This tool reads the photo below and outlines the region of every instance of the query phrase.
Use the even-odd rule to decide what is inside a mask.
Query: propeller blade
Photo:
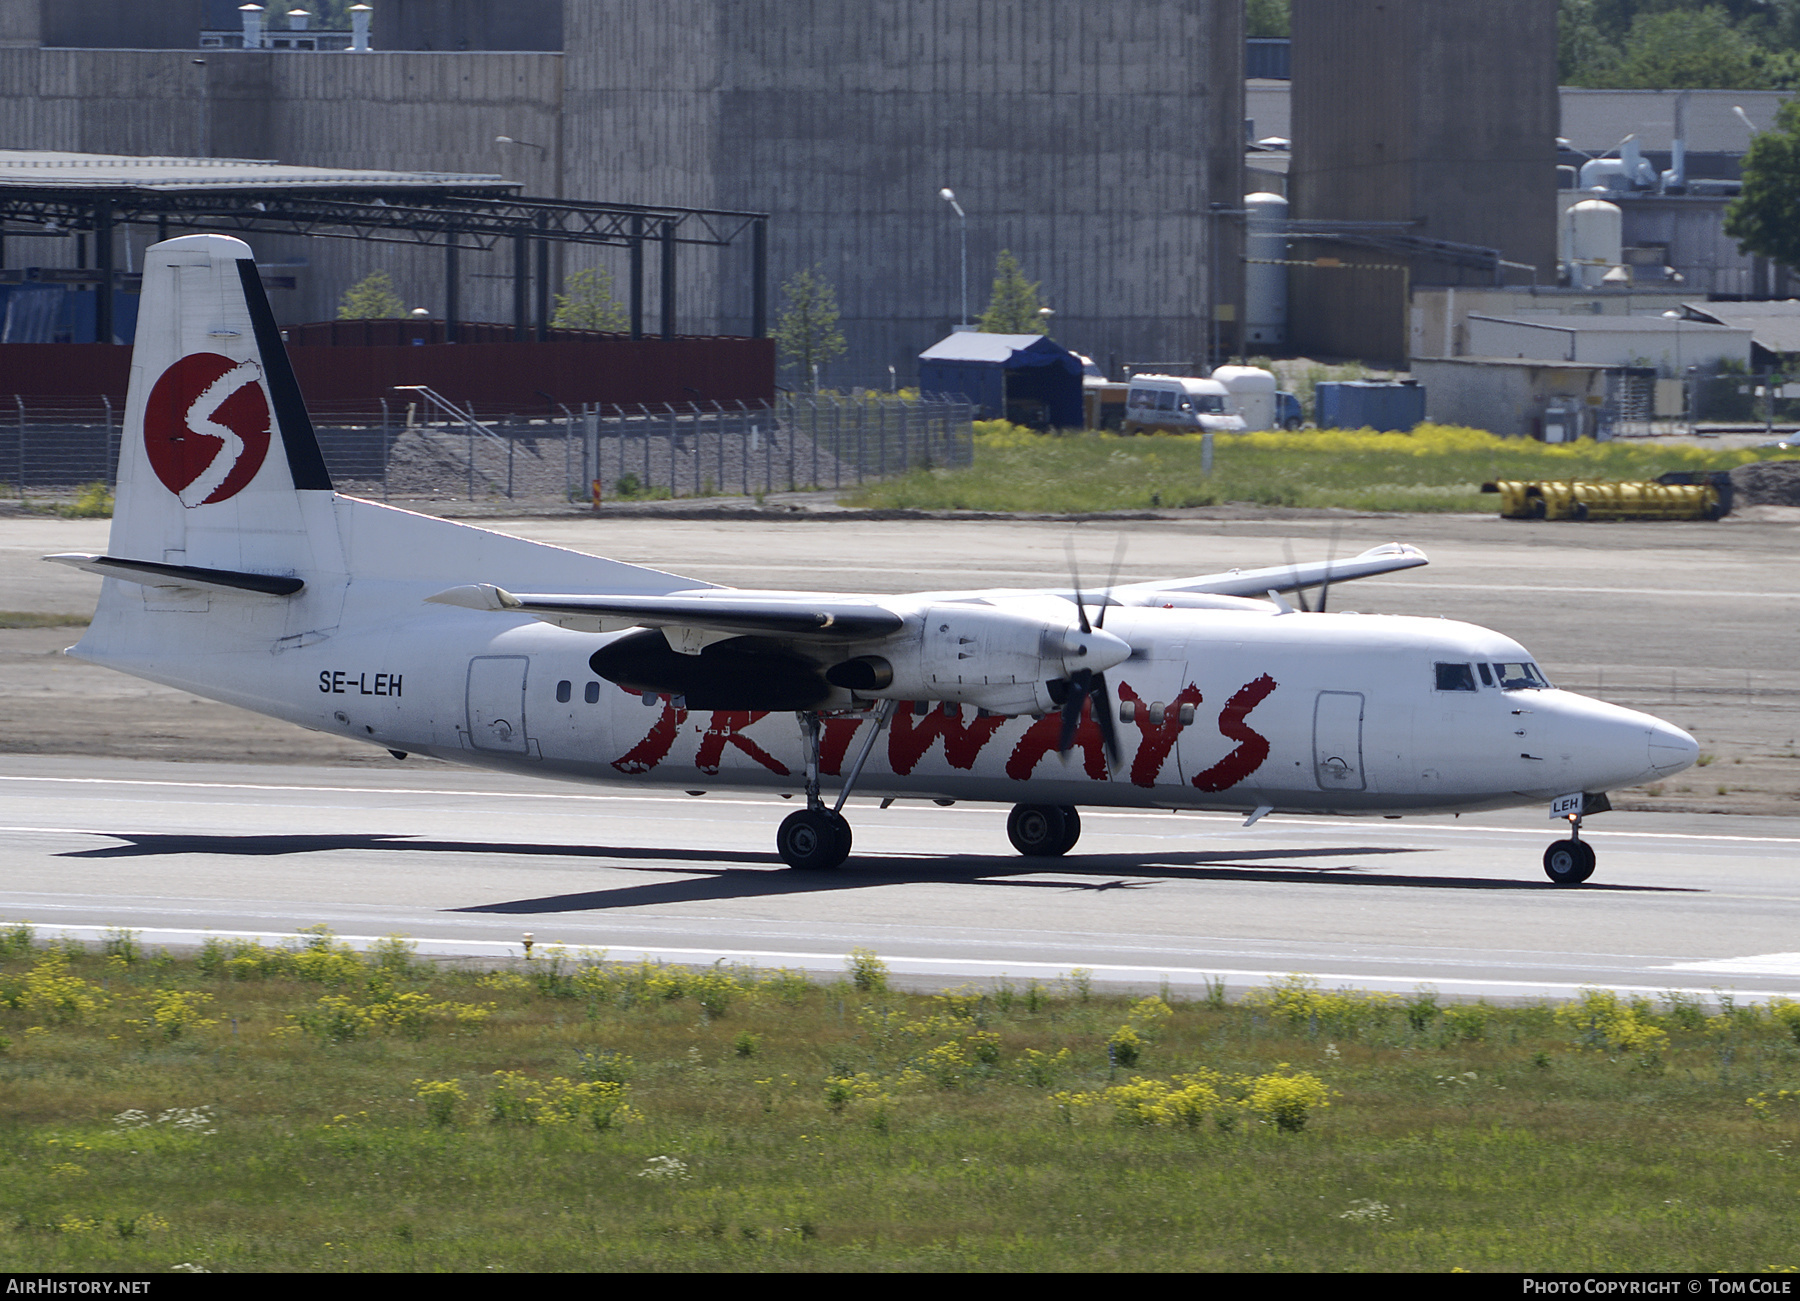
[[[1117,536],[1113,561],[1097,619],[1096,626],[1103,629],[1108,606],[1111,600],[1111,593],[1116,584],[1126,550],[1127,538],[1122,532]]]
[[[1111,696],[1103,674],[1095,674],[1090,694],[1093,700],[1093,714],[1100,730],[1110,770],[1116,770],[1121,764],[1121,747],[1118,737]]]
[[[1079,625],[1083,634],[1092,633],[1092,627],[1085,611],[1083,595],[1078,569],[1073,541],[1069,538],[1065,538],[1065,546],[1079,619]]]
[[[1086,668],[1077,670],[1070,676],[1068,693],[1062,709],[1062,723],[1058,746],[1059,753],[1065,755],[1073,748],[1079,727],[1084,700],[1089,692],[1094,674]]]
[[[1290,570],[1291,587],[1300,610],[1304,612],[1311,612],[1311,608],[1308,603],[1304,591],[1299,583],[1298,569],[1294,560],[1292,547],[1290,541],[1283,539],[1283,548]]]
[[[1341,531],[1341,525],[1335,525],[1332,531],[1329,542],[1324,581],[1319,594],[1318,610],[1325,613],[1331,581],[1331,572],[1335,557],[1335,553]]]

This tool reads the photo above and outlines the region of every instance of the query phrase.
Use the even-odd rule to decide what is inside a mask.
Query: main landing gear
[[[833,808],[825,808],[820,794],[820,759],[821,717],[816,711],[797,711],[806,752],[806,807],[787,816],[778,829],[776,844],[778,855],[792,868],[804,870],[829,870],[841,866],[851,852],[853,840],[851,827],[840,811],[852,791],[875,742],[894,712],[896,701],[885,699],[877,709],[874,726],[868,734]]]
[[[1021,804],[1014,807],[1008,818],[1007,831],[1014,848],[1022,855],[1029,857],[1059,857],[1067,853],[1077,842],[1081,829],[1079,813],[1075,807]]]
[[[1553,883],[1560,886],[1578,885],[1590,878],[1595,869],[1596,855],[1591,844],[1580,839],[1581,814],[1577,813],[1567,817],[1571,827],[1571,837],[1551,844],[1544,854],[1543,863],[1546,874]]]

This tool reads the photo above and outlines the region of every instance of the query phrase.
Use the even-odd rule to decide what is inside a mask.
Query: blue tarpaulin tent
[[[976,406],[976,419],[1004,418],[1038,428],[1080,428],[1084,423],[1081,361],[1071,352],[1046,336],[992,334],[967,331],[950,335],[920,354],[920,387],[923,392],[964,397]]]

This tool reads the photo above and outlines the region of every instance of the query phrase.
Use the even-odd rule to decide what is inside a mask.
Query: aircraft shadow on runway
[[[610,871],[650,871],[662,878],[639,885],[471,905],[447,911],[530,915],[735,899],[809,894],[903,884],[962,884],[1064,891],[1143,890],[1165,881],[1273,882],[1461,890],[1561,890],[1546,880],[1435,876],[1375,871],[1347,859],[1428,852],[1413,847],[1365,846],[1243,851],[1184,851],[1140,855],[1099,854],[1047,859],[962,854],[931,858],[871,855],[854,857],[845,867],[825,873],[787,870],[774,853],[427,839],[379,834],[229,835],[104,833],[124,843],[64,853],[62,857],[105,858],[193,854],[263,856],[360,851],[591,859]],[[1700,888],[1599,884],[1584,885],[1582,889],[1632,893],[1700,893]],[[618,859],[642,860],[642,866],[620,866]],[[1337,859],[1332,864],[1295,861]]]

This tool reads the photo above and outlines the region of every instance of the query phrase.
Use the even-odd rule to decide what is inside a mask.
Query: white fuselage
[[[1693,739],[1652,717],[1555,689],[1440,689],[1436,665],[1529,661],[1517,642],[1470,624],[1391,615],[1110,607],[1104,628],[1130,644],[1133,657],[1106,671],[1123,758],[1110,772],[1097,726],[1085,717],[1070,754],[1058,755],[1059,716],[984,714],[968,704],[902,702],[873,747],[856,789],[860,795],[1066,805],[1393,814],[1488,809],[1648,782],[1693,762]],[[450,579],[510,577],[509,569],[536,570],[539,588],[604,562],[336,497],[307,507],[343,547],[292,602],[215,593],[172,603],[153,590],[111,579],[91,632],[72,655],[390,750],[545,776],[631,787],[799,792],[805,784],[802,732],[793,712],[688,709],[667,694],[646,699],[594,674],[589,656],[622,633],[575,632],[519,614],[481,612],[425,602]],[[826,715],[820,761],[827,793],[854,762],[877,716],[854,707]],[[365,563],[407,537],[407,562]],[[420,545],[407,531],[430,523],[439,545]],[[408,578],[346,576],[409,570]]]

